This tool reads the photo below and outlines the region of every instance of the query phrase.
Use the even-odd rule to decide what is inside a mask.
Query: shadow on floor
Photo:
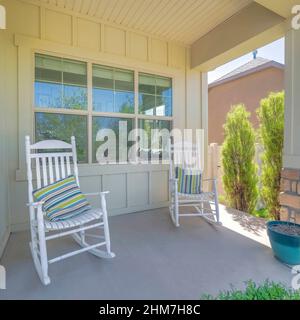
[[[266,230],[266,220],[262,218],[256,217],[244,212],[230,208],[226,207],[226,212],[230,215],[231,215],[233,221],[237,222],[243,229],[254,234],[259,235],[261,232]]]

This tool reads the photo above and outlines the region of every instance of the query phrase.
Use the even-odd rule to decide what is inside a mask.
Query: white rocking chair
[[[217,182],[215,178],[211,179],[203,179],[202,176],[200,153],[196,145],[186,141],[182,143],[176,143],[172,144],[170,140],[169,157],[169,162],[170,166],[169,171],[169,181],[170,203],[169,210],[172,221],[176,227],[180,227],[179,218],[182,217],[195,217],[197,216],[205,218],[208,222],[221,225],[219,214],[219,209],[217,189]],[[181,167],[183,169],[195,170],[201,177],[201,188],[199,193],[182,192],[179,188],[179,182],[175,172],[177,167]],[[184,213],[179,212],[180,207],[192,207],[197,211],[193,213],[190,212]],[[210,182],[212,185],[212,191],[203,191],[203,182]]]
[[[106,206],[105,194],[109,192],[100,192],[84,194],[88,196],[99,196],[101,201],[101,209],[92,209],[70,219],[58,221],[51,221],[46,218],[43,211],[43,203],[34,201],[32,193],[34,189],[32,171],[33,163],[36,174],[36,188],[40,188],[73,174],[79,187],[76,147],[75,138],[71,136],[71,144],[62,141],[54,140],[44,140],[31,145],[29,135],[25,138],[28,190],[31,237],[30,247],[35,267],[41,280],[44,285],[48,285],[50,281],[48,274],[48,265],[80,253],[87,251],[98,257],[105,258],[112,258],[116,255],[111,252],[109,230]],[[47,251],[47,241],[69,235],[73,238],[82,248],[48,260]],[[104,234],[88,234],[84,232],[93,228],[104,229]],[[89,244],[86,240],[87,237],[99,239],[97,243],[93,244]],[[99,250],[100,246],[105,246],[106,250]],[[45,234],[51,232],[48,236]]]

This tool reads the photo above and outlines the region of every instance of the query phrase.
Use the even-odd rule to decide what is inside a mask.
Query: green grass
[[[272,282],[268,280],[259,285],[255,284],[252,280],[246,281],[246,288],[243,290],[238,290],[233,287],[228,291],[222,291],[215,297],[208,295],[204,295],[201,299],[210,300],[300,300],[300,290],[294,290],[287,288],[284,284]]]

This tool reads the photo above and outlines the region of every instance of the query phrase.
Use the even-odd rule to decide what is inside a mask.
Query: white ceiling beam
[[[243,54],[243,47],[249,49],[249,43],[254,46],[251,50],[256,48],[256,42],[261,45],[262,39],[266,40],[270,38],[270,43],[274,38],[278,38],[285,33],[281,25],[281,24],[285,22],[284,18],[260,5],[254,2],[241,10],[230,18],[219,25],[211,31],[193,43],[191,47],[191,68],[198,68],[207,71],[217,66],[216,63],[221,64],[238,57],[238,54]],[[261,40],[252,41],[256,38]],[[267,34],[268,30],[270,31],[270,35]],[[264,37],[260,36],[264,34],[266,35]]]

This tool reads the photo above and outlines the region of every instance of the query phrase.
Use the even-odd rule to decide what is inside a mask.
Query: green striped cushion
[[[71,218],[91,209],[91,207],[86,198],[81,192],[77,184],[74,176],[70,176],[60,180],[47,186],[33,191],[33,195],[36,201],[44,201],[43,208],[47,218],[51,221],[55,221],[64,220]]]
[[[201,189],[202,171],[197,169],[187,169],[189,168],[176,167],[175,170],[175,175],[178,180],[178,191],[179,193],[190,194],[197,194],[201,193]]]

